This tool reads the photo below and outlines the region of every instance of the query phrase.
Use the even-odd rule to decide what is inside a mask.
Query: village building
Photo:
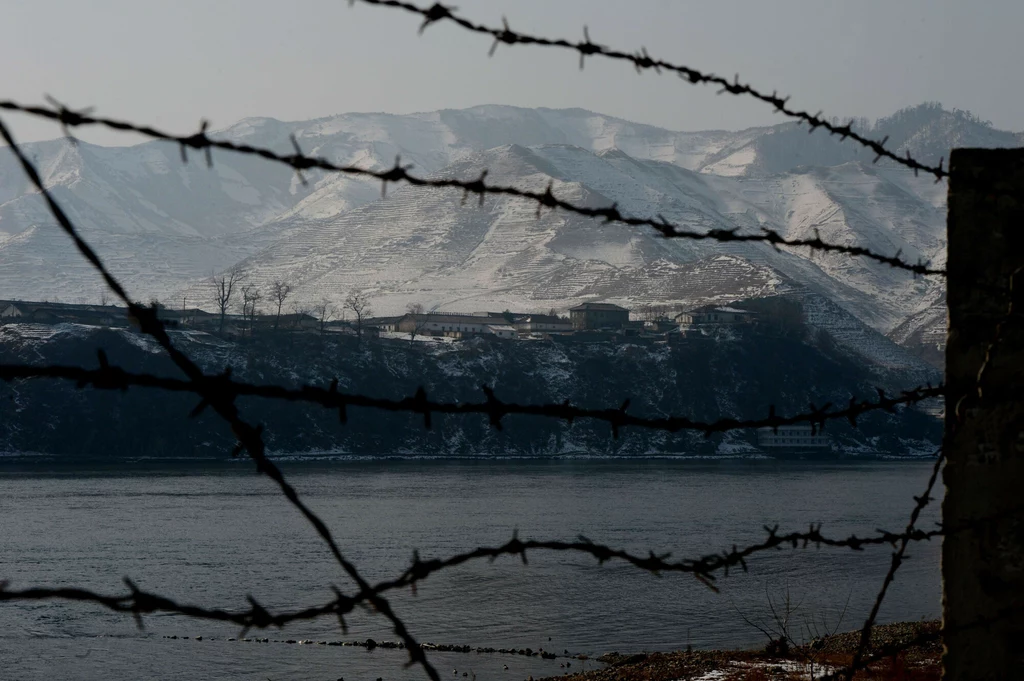
[[[555,333],[569,333],[573,331],[573,323],[568,319],[553,315],[541,314],[528,314],[526,315],[516,315],[516,319],[514,323],[515,330],[520,334]]]
[[[609,332],[626,336],[664,335],[678,328],[663,319],[655,322],[629,321],[629,309],[608,303],[586,303],[571,309],[569,318],[540,313],[485,312],[463,313],[438,312],[410,313],[397,317],[364,318],[360,327],[354,320],[328,320],[323,322],[308,313],[262,314],[252,320],[237,314],[221,314],[198,309],[176,309],[158,306],[157,317],[170,327],[212,333],[225,333],[231,335],[262,333],[276,330],[283,333],[305,332],[309,333],[332,332],[374,338],[385,332],[408,334],[411,339],[417,336],[439,336],[458,339],[480,336],[505,339],[542,335],[549,337],[594,335],[596,343],[609,340]],[[134,323],[124,307],[96,305],[14,301],[0,301],[0,324],[19,323],[38,323],[47,324],[76,323],[85,325],[131,327]]]
[[[20,321],[24,314],[21,308],[14,304],[4,302],[6,303],[0,303],[0,323],[3,323],[15,321]]]
[[[276,314],[258,315],[256,323],[256,327],[260,329],[274,329],[276,324],[277,330],[319,330],[320,326],[320,322],[317,318],[310,314],[302,312],[294,313],[282,313],[279,318]]]
[[[219,315],[196,308],[184,309],[159,308],[158,317],[169,324],[196,329],[201,328],[216,328],[219,323]],[[236,319],[238,315],[227,315],[226,320]]]
[[[364,327],[376,327],[379,332],[395,332],[399,331],[398,325],[403,316],[393,316],[389,317],[376,317],[364,319]]]
[[[485,333],[500,338],[507,338],[509,339],[518,337],[517,330],[512,325],[506,324],[487,324]]]
[[[0,301],[0,323],[32,323],[49,324],[72,323],[101,326],[128,326],[127,308],[110,305],[98,305],[40,302],[8,301]]]
[[[678,331],[679,327],[679,323],[675,321],[666,319],[658,319],[643,321],[642,324],[643,331],[648,333],[661,334]]]
[[[428,313],[418,314],[410,313],[403,316],[394,325],[397,331],[414,335],[432,335],[459,338],[474,335],[491,335],[501,338],[515,338],[516,330],[503,315],[491,314]]]
[[[727,306],[720,306],[707,305],[679,314],[674,318],[680,327],[684,329],[707,325],[748,324],[756,321],[756,314],[750,311]]]
[[[570,309],[570,317],[573,330],[597,330],[620,329],[629,325],[629,310],[614,304],[606,303],[584,303]]]
[[[791,452],[812,451],[830,447],[831,441],[829,437],[822,432],[821,428],[801,424],[799,425],[783,425],[776,428],[768,427],[759,428],[757,432],[757,442],[758,446],[770,452],[782,451]]]

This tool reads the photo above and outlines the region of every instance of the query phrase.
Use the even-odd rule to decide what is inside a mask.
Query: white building
[[[797,452],[819,450],[829,448],[832,441],[819,429],[815,430],[811,425],[784,425],[776,428],[766,427],[757,430],[757,445],[770,452],[777,451]]]
[[[468,335],[492,335],[503,338],[516,338],[516,330],[504,317],[490,315],[446,313],[425,313],[423,314],[408,314],[399,319],[395,327],[400,332],[430,335],[461,337]]]
[[[530,314],[517,317],[514,326],[519,333],[568,333],[573,331],[573,326],[571,320],[552,315],[542,314]]]
[[[13,303],[7,304],[0,304],[0,319],[11,320],[19,318],[23,316],[23,314],[19,307]]]
[[[499,338],[515,338],[517,335],[516,329],[512,326],[507,324],[489,324],[485,326],[485,333],[493,335]]]
[[[675,320],[683,329],[697,326],[708,325],[741,324],[752,323],[756,318],[756,314],[749,311],[727,306],[717,306],[707,305],[675,316]]]

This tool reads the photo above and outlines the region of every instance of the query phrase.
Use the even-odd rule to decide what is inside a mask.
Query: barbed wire
[[[0,133],[20,162],[27,176],[40,192],[51,213],[79,250],[128,308],[128,314],[142,332],[154,337],[189,380],[132,374],[109,364],[102,350],[99,354],[100,368],[3,366],[3,378],[58,377],[103,389],[124,389],[130,384],[196,393],[202,400],[193,415],[210,406],[232,426],[238,442],[236,452],[244,448],[257,463],[257,469],[273,479],[288,499],[314,527],[338,562],[356,583],[372,607],[386,615],[410,652],[410,663],[420,663],[432,679],[439,678],[416,642],[381,594],[370,587],[353,565],[343,557],[327,526],[305,505],[265,453],[261,426],[252,426],[241,419],[234,400],[241,395],[256,395],[296,401],[313,401],[337,410],[344,421],[347,406],[370,406],[389,410],[421,412],[428,428],[432,413],[486,413],[492,426],[501,429],[501,419],[507,414],[552,414],[568,420],[587,417],[609,421],[616,436],[620,426],[637,425],[673,430],[688,428],[709,434],[737,428],[786,425],[800,419],[820,428],[828,418],[845,418],[855,426],[858,415],[877,409],[893,410],[897,404],[908,404],[942,394],[943,388],[929,386],[905,392],[901,397],[887,397],[881,389],[876,404],[852,398],[847,409],[829,411],[830,403],[798,417],[777,417],[772,407],[768,419],[742,421],[730,418],[704,424],[684,417],[642,420],[627,413],[628,400],[617,409],[585,410],[569,405],[520,405],[499,401],[490,388],[482,387],[487,399],[481,403],[458,404],[430,402],[421,388],[414,397],[391,401],[339,393],[335,380],[328,389],[305,386],[295,391],[276,386],[255,386],[232,381],[229,372],[211,378],[174,345],[155,309],[136,304],[85,241],[43,183],[40,177],[0,120]],[[713,589],[712,580],[704,576],[708,563],[669,563],[661,556],[638,557],[591,543],[537,542],[524,543],[515,538],[503,547],[485,548],[443,561],[422,562],[417,557],[412,567],[394,582],[413,586],[431,572],[478,558],[518,553],[525,562],[527,549],[586,550],[603,562],[613,556],[651,570],[688,571]],[[132,593],[127,597],[102,596],[81,590],[31,590],[17,593],[28,598],[54,597],[93,601],[106,606],[135,613],[170,608],[184,614],[201,614],[197,606],[184,606],[131,587]],[[707,560],[726,569],[737,563],[746,568],[745,558],[751,553],[789,541],[833,545],[813,527],[807,534],[779,538],[771,528],[766,543]],[[253,600],[248,612],[207,611],[211,617],[270,627],[275,621]],[[337,602],[302,612],[302,618],[330,612],[343,621],[343,610],[354,604],[337,591]],[[854,537],[846,545],[859,548],[867,542]],[[549,187],[545,195],[557,204]],[[7,592],[7,599],[15,598],[14,592]]]
[[[873,652],[863,654],[856,667],[850,666],[830,671],[819,677],[816,677],[816,681],[837,681],[849,674],[855,674],[859,671],[866,669],[873,663],[889,658],[895,657],[902,653],[918,647],[941,639],[944,632],[943,627],[932,630],[925,630],[904,641],[891,641],[876,647],[872,646]]]
[[[156,306],[146,307],[133,301],[120,283],[106,267],[98,255],[80,235],[76,228],[42,181],[33,163],[29,161],[15,141],[4,123],[0,119],[0,134],[18,160],[30,182],[38,189],[52,215],[82,255],[102,277],[108,286],[128,307],[128,313],[142,332],[153,337],[199,392],[205,405],[210,407],[229,424],[238,442],[236,453],[244,449],[256,464],[257,471],[273,480],[287,500],[296,508],[311,525],[327,546],[335,560],[363,592],[371,588],[353,563],[345,558],[328,527],[299,496],[273,461],[267,457],[262,436],[262,426],[252,426],[241,418],[233,397],[228,393],[213,389],[210,380],[197,365],[174,345],[163,322],[159,319]],[[384,597],[375,594],[371,599],[371,604],[392,623],[395,632],[409,647],[410,663],[419,663],[433,681],[440,681],[440,677],[401,620]]]
[[[470,562],[485,559],[492,561],[503,556],[518,557],[527,564],[527,552],[566,552],[583,554],[595,558],[601,565],[612,560],[618,560],[651,574],[672,573],[692,574],[704,585],[717,592],[716,573],[721,572],[728,576],[730,568],[737,567],[748,570],[747,560],[756,554],[788,547],[798,549],[829,547],[861,551],[870,546],[896,545],[904,541],[926,541],[945,534],[942,528],[926,531],[912,528],[900,534],[877,529],[876,534],[862,537],[852,534],[844,538],[833,538],[823,534],[820,525],[810,525],[808,530],[780,534],[777,527],[765,527],[766,538],[758,543],[696,558],[673,561],[669,552],[638,554],[596,543],[581,535],[576,542],[533,540],[520,540],[516,534],[506,543],[492,547],[481,547],[443,559],[421,559],[417,551],[409,567],[395,578],[361,590],[353,596],[346,596],[334,588],[335,598],[321,605],[273,614],[249,595],[249,609],[233,611],[184,604],[167,597],[139,589],[131,580],[125,579],[129,592],[122,595],[106,595],[86,589],[65,587],[57,588],[33,587],[19,590],[7,589],[7,582],[0,582],[0,601],[66,600],[92,603],[120,613],[132,614],[141,628],[141,615],[162,611],[198,619],[238,624],[246,631],[252,628],[282,627],[292,622],[318,619],[326,616],[338,617],[344,631],[348,631],[344,616],[363,604],[370,605],[384,593],[405,588],[413,588],[432,574]]]
[[[208,123],[203,122],[198,132],[191,135],[176,135],[147,126],[108,118],[96,117],[82,111],[74,111],[62,105],[51,108],[27,105],[0,99],[0,108],[58,121],[66,129],[96,125],[119,131],[134,132],[155,139],[179,144],[183,160],[187,160],[187,149],[204,151],[208,165],[213,163],[211,150],[217,149],[255,156],[287,165],[299,173],[313,169],[374,178],[382,182],[382,196],[386,191],[387,184],[402,182],[418,187],[444,188],[462,190],[464,199],[471,194],[479,195],[481,202],[486,195],[509,196],[536,202],[539,214],[542,208],[559,209],[582,216],[634,227],[646,227],[656,230],[662,237],[725,242],[765,243],[775,247],[808,248],[815,251],[838,253],[866,258],[917,275],[946,276],[946,269],[932,267],[923,259],[913,262],[903,259],[901,250],[894,255],[885,255],[862,246],[834,243],[823,240],[816,228],[814,238],[788,238],[776,230],[764,227],[757,233],[740,233],[738,228],[697,231],[673,223],[660,215],[655,218],[640,218],[623,213],[616,204],[599,208],[577,205],[554,196],[552,181],[543,192],[486,183],[487,170],[474,180],[418,176],[410,173],[411,165],[403,165],[399,157],[389,170],[374,170],[352,165],[339,165],[322,158],[303,154],[296,139],[292,137],[295,154],[281,154],[270,149],[210,138],[207,134]]]
[[[922,511],[934,499],[931,495],[945,460],[945,451],[941,449],[936,452],[936,459],[923,494],[914,498],[915,503],[906,529],[891,557],[890,565],[871,609],[861,629],[860,640],[849,667],[841,672],[847,681],[852,681],[857,671],[865,667],[871,661],[866,657],[870,644],[871,634],[887,592],[904,560],[909,541],[904,538],[911,536]]]
[[[869,665],[884,659],[894,657],[902,653],[928,643],[939,641],[948,633],[965,631],[970,629],[987,627],[997,623],[1005,618],[1017,615],[1021,612],[1021,606],[1011,606],[1002,609],[992,614],[961,625],[951,626],[944,622],[938,628],[922,631],[904,641],[891,641],[878,646],[871,644],[870,649],[874,651],[869,654],[864,654],[856,670],[849,667],[833,671],[821,677],[817,681],[834,681],[851,672],[855,673],[860,670],[867,669]]]
[[[344,615],[372,602],[372,596],[406,588],[416,589],[419,582],[440,571],[483,559],[491,561],[503,556],[518,557],[527,563],[527,552],[567,552],[593,557],[601,565],[614,559],[651,574],[673,573],[692,574],[704,585],[717,592],[717,573],[729,574],[729,570],[738,566],[745,572],[749,570],[747,560],[756,554],[782,549],[843,548],[858,552],[872,546],[891,545],[900,553],[900,559],[892,561],[898,569],[909,542],[927,541],[964,532],[973,532],[996,520],[1024,512],[1024,504],[993,515],[962,522],[957,526],[923,530],[916,527],[920,513],[929,501],[942,461],[940,453],[924,495],[918,498],[909,526],[901,534],[879,529],[872,535],[835,538],[821,533],[822,525],[811,525],[808,530],[780,533],[777,526],[764,528],[766,536],[761,542],[695,558],[671,561],[671,553],[650,551],[645,555],[596,543],[581,535],[576,542],[522,540],[515,534],[504,545],[481,547],[442,559],[422,559],[416,551],[410,566],[393,579],[379,582],[370,589],[346,597],[334,588],[335,597],[324,604],[273,614],[249,595],[249,609],[234,611],[183,604],[166,597],[139,589],[131,580],[124,580],[129,590],[124,595],[106,595],[86,589],[33,587],[19,590],[8,589],[6,582],[0,582],[0,601],[64,600],[93,603],[121,613],[132,614],[142,627],[141,616],[159,611],[183,615],[194,619],[232,623],[243,627],[242,637],[251,628],[262,629],[326,617],[338,617],[342,630],[348,632]],[[861,656],[855,665],[827,678],[836,678],[850,669],[856,671],[873,662],[912,646],[915,642],[888,645],[876,654],[867,655],[871,642],[862,640]],[[891,565],[885,581],[886,588],[891,583],[895,570]],[[967,626],[983,626],[993,618],[987,618]]]
[[[583,27],[583,40],[549,39],[512,30],[504,17],[500,28],[476,23],[456,13],[457,8],[437,2],[426,8],[401,0],[359,0],[366,4],[403,10],[423,18],[420,33],[433,24],[447,21],[471,32],[487,35],[494,39],[490,52],[492,56],[498,45],[530,45],[565,49],[577,52],[581,70],[586,57],[595,56],[631,63],[639,73],[648,70],[673,72],[690,84],[714,85],[721,88],[720,93],[751,97],[772,106],[775,111],[809,126],[811,133],[820,128],[844,140],[849,138],[876,153],[875,162],[884,157],[913,170],[916,176],[919,171],[935,176],[937,182],[950,175],[943,166],[944,158],[935,167],[923,164],[912,157],[908,149],[903,157],[886,148],[888,137],[881,140],[870,139],[854,131],[851,124],[837,125],[822,117],[822,111],[816,114],[788,107],[789,97],[781,97],[774,91],[770,95],[740,81],[738,74],[731,80],[687,66],[673,63],[649,55],[645,47],[635,52],[628,52],[608,47],[592,42],[587,26]],[[350,7],[356,0],[349,0]]]
[[[129,579],[124,580],[130,592],[123,595],[106,595],[85,588],[65,587],[55,588],[37,587],[15,590],[7,588],[7,582],[0,582],[0,602],[22,601],[59,600],[93,603],[115,612],[130,614],[135,618],[139,627],[143,628],[142,615],[163,612],[183,615],[193,619],[231,623],[243,627],[243,632],[256,628],[282,627],[292,622],[316,619],[326,615],[338,617],[343,627],[348,628],[343,616],[352,611],[363,599],[344,596],[337,592],[337,597],[326,604],[297,611],[278,614],[272,614],[250,596],[250,608],[242,611],[231,611],[184,604],[167,597],[140,589]]]
[[[539,404],[521,404],[500,400],[489,386],[480,386],[486,399],[476,402],[445,402],[430,400],[422,386],[411,396],[395,399],[339,391],[336,378],[326,388],[308,384],[298,388],[288,388],[278,385],[258,385],[233,379],[230,369],[219,375],[187,380],[130,372],[109,363],[104,351],[97,352],[100,366],[93,369],[58,365],[0,364],[0,381],[41,378],[74,381],[79,389],[89,386],[109,390],[126,390],[130,387],[157,388],[173,392],[195,393],[203,399],[191,413],[196,416],[211,404],[211,395],[228,402],[243,396],[313,404],[338,412],[341,424],[348,421],[348,407],[363,407],[385,411],[423,414],[425,428],[431,428],[433,414],[480,414],[488,417],[489,425],[502,431],[502,420],[508,415],[526,415],[550,417],[571,423],[577,420],[589,419],[610,423],[613,437],[618,438],[620,427],[634,427],[671,432],[696,431],[706,435],[744,429],[769,428],[806,423],[811,425],[814,435],[830,420],[844,420],[856,428],[858,418],[870,412],[881,411],[894,413],[897,406],[906,406],[945,395],[946,386],[920,386],[889,397],[882,388],[877,388],[878,400],[860,400],[853,396],[846,407],[833,409],[830,402],[818,407],[812,404],[808,411],[788,416],[777,415],[774,406],[769,406],[769,416],[758,419],[723,418],[713,421],[701,421],[688,416],[642,417],[628,413],[629,399],[617,407],[595,409],[576,406],[568,402]]]
[[[988,627],[999,622],[1005,618],[1018,615],[1021,611],[1021,606],[1009,606],[991,614],[960,625],[950,626],[944,622],[937,628],[921,631],[909,639],[902,641],[890,641],[878,646],[871,644],[870,649],[874,651],[869,654],[864,654],[857,669],[845,668],[833,671],[819,678],[819,681],[834,681],[845,675],[851,671],[855,672],[868,668],[869,665],[887,658],[891,658],[900,654],[928,643],[940,641],[946,634],[954,632],[961,632],[972,629]]]
[[[332,615],[346,631],[345,615],[358,606],[382,612],[409,651],[409,664],[420,664],[434,681],[440,678],[423,651],[383,594],[415,585],[438,571],[477,560],[517,555],[526,563],[528,551],[575,552],[592,556],[600,563],[618,559],[647,572],[686,572],[717,592],[715,573],[740,566],[746,572],[749,556],[773,549],[821,546],[857,550],[884,543],[894,547],[891,565],[866,623],[849,675],[872,660],[865,655],[877,612],[911,541],[927,540],[944,534],[943,530],[922,531],[914,527],[936,481],[942,458],[937,461],[924,496],[918,498],[907,529],[900,534],[883,531],[868,537],[828,538],[813,524],[808,531],[779,534],[777,528],[766,528],[767,538],[759,543],[695,559],[671,561],[669,553],[641,555],[595,543],[582,536],[575,542],[512,539],[501,546],[483,547],[443,559],[422,560],[416,553],[411,566],[394,579],[371,586],[341,551],[328,527],[305,503],[266,454],[262,426],[243,421],[236,404],[237,397],[250,396],[315,404],[337,411],[343,423],[349,406],[421,414],[428,429],[433,414],[482,414],[500,431],[504,416],[519,414],[555,417],[569,422],[586,417],[609,423],[616,438],[621,427],[639,427],[670,431],[693,430],[707,435],[732,430],[809,423],[815,433],[827,420],[844,419],[855,427],[859,416],[877,410],[887,411],[946,394],[944,386],[921,386],[890,397],[879,388],[877,401],[851,399],[847,407],[832,409],[831,403],[789,417],[777,416],[773,406],[765,419],[700,421],[684,416],[645,418],[628,414],[629,399],[617,408],[585,409],[568,404],[520,405],[499,400],[489,386],[482,386],[485,401],[456,403],[430,401],[422,387],[412,396],[392,400],[339,392],[336,379],[326,388],[308,385],[293,389],[234,381],[229,371],[209,376],[173,343],[155,308],[137,304],[78,232],[0,120],[0,132],[61,227],[126,307],[139,330],[153,337],[187,378],[181,379],[132,373],[111,364],[101,350],[97,369],[64,366],[0,365],[0,379],[52,378],[75,381],[78,387],[124,390],[133,385],[194,394],[201,398],[193,416],[210,407],[229,424],[238,442],[236,452],[245,451],[314,528],[345,573],[356,583],[358,591],[351,597],[334,588],[335,598],[323,605],[273,615],[250,596],[248,610],[230,611],[185,604],[137,588],[129,579],[127,595],[113,596],[76,588],[31,588],[13,591],[0,582],[0,601],[65,600],[87,602],[134,616],[141,627],[143,615],[159,611],[240,625],[246,631]],[[486,171],[472,181],[411,175],[398,158],[390,170],[374,170],[333,164],[323,159],[304,155],[293,136],[294,155],[285,155],[256,147],[208,138],[206,122],[194,136],[175,136],[152,128],[76,112],[56,103],[53,109],[0,101],[0,108],[57,120],[65,129],[91,124],[137,133],[178,144],[185,162],[188,149],[201,150],[211,166],[213,148],[253,155],[290,166],[299,174],[312,168],[380,179],[384,193],[389,182],[404,182],[412,186],[459,189],[467,196],[503,195],[531,200],[540,208],[560,209],[586,217],[653,229],[666,238],[764,243],[865,257],[919,275],[946,275],[946,270],[885,255],[861,247],[824,242],[816,232],[814,239],[789,239],[769,228],[758,234],[740,234],[736,229],[698,232],[658,219],[638,218],[621,213],[616,204],[601,209],[578,206],[553,196],[553,182],[542,192],[486,184]],[[633,56],[595,45],[585,32],[585,42],[552,41],[504,30],[490,29],[455,16],[451,8],[437,4],[425,10],[399,0],[363,0],[422,14],[425,26],[444,19],[495,37],[495,43],[548,45],[576,49],[582,57],[596,55],[632,61],[637,68],[671,69],[695,83],[716,83],[732,94],[752,96],[774,105],[782,113],[860,143],[889,158],[911,168],[932,173],[939,179],[948,175],[941,164],[935,169],[887,151],[883,142],[867,140],[850,129],[786,107],[786,99],[761,93],[752,87],[651,58],[645,51]]]

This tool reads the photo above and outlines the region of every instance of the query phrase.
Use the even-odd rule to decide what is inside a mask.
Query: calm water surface
[[[335,462],[285,464],[292,482],[333,530],[344,551],[371,582],[393,576],[408,564],[414,549],[431,558],[507,541],[517,529],[521,538],[572,539],[578,536],[636,551],[671,551],[676,557],[694,557],[761,540],[764,524],[797,531],[820,521],[829,535],[903,529],[932,463],[791,464],[731,461],[712,463],[650,461]],[[313,531],[268,482],[242,463],[190,468],[173,465],[40,473],[0,466],[0,575],[11,587],[80,585],[107,593],[123,593],[123,578],[181,601],[242,610],[250,593],[271,610],[311,606],[331,599],[330,585],[351,587]],[[885,546],[858,553],[828,549],[784,550],[751,558],[748,571],[720,577],[716,594],[688,575],[653,576],[619,563],[603,564],[573,555],[533,553],[527,566],[512,558],[469,564],[431,577],[413,594],[395,593],[391,603],[421,641],[587,653],[762,645],[764,636],[742,620],[767,618],[767,597],[780,601],[788,590],[800,625],[834,626],[848,602],[841,629],[859,627],[888,567],[890,550]],[[0,679],[338,679],[420,679],[423,671],[403,668],[404,652],[341,647],[227,642],[239,629],[167,615],[147,615],[143,632],[130,619],[86,605],[44,602],[31,605],[0,603]],[[882,610],[882,620],[935,618],[940,612],[938,542],[913,546]],[[437,653],[430,656],[447,678],[509,679],[562,673],[559,663],[515,656]],[[354,612],[347,636],[329,619],[258,634],[272,638],[397,640],[381,616]],[[938,520],[938,503],[922,517],[922,527]],[[165,639],[169,635],[205,637],[203,641]]]

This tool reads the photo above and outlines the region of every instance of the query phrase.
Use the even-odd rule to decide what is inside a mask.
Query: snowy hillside
[[[323,296],[340,301],[355,288],[368,292],[377,314],[397,314],[411,302],[453,310],[566,308],[587,299],[697,303],[772,293],[784,280],[770,268],[720,254],[714,244],[665,241],[648,230],[601,224],[569,213],[545,211],[538,217],[535,205],[517,199],[495,198],[463,206],[460,193],[407,187],[390,192],[387,198],[329,219],[299,221],[289,216],[276,230],[283,235],[278,243],[242,263],[252,281],[264,287],[279,279],[293,283],[296,299],[311,301]],[[729,224],[719,212],[720,204],[702,176],[670,166],[658,169],[663,177],[649,177],[640,182],[616,166],[624,162],[635,175],[639,163],[619,152],[596,156],[577,147],[553,146],[530,148],[512,145],[477,154],[444,170],[443,175],[475,176],[486,167],[494,181],[541,190],[554,180],[554,193],[581,205],[604,206],[617,199],[625,209],[659,213],[697,228],[723,227]],[[201,297],[202,282],[187,295]],[[678,170],[684,182],[671,175]]]
[[[295,286],[295,300],[309,303],[325,297],[339,302],[355,289],[368,293],[377,314],[398,314],[411,302],[463,311],[490,309],[565,309],[586,300],[671,304],[682,307],[770,293],[793,282],[829,297],[870,325],[886,331],[942,294],[939,284],[873,262],[840,256],[777,251],[761,243],[739,244],[663,239],[650,229],[600,223],[563,212],[543,211],[538,219],[535,204],[512,198],[488,198],[481,207],[454,192],[404,187],[355,210],[340,208],[329,218],[331,198],[308,197],[303,205],[324,218],[302,218],[292,213],[261,228],[281,236],[278,242],[240,264],[260,287],[281,279]],[[614,203],[631,215],[665,218],[695,231],[738,228],[747,233],[769,227],[791,237],[813,237],[815,228],[831,240],[893,253],[901,249],[911,258],[942,260],[942,213],[927,194],[913,194],[914,181],[899,170],[883,170],[854,163],[819,171],[798,171],[764,179],[719,177],[687,170],[671,164],[633,158],[618,149],[594,153],[572,145],[508,146],[474,154],[438,172],[438,176],[474,177],[487,168],[489,181],[540,190],[552,182],[555,195],[581,205],[606,206]],[[202,299],[204,284],[197,281],[183,293],[190,299]]]
[[[409,301],[453,309],[565,307],[587,299],[690,304],[766,293],[796,285],[828,298],[870,326],[885,333],[939,300],[942,285],[857,258],[775,250],[758,244],[667,241],[647,230],[600,224],[561,213],[537,213],[534,204],[489,198],[481,209],[455,192],[423,191],[393,186],[381,201],[379,184],[336,174],[307,172],[305,185],[289,168],[234,154],[215,152],[212,170],[198,153],[183,165],[178,148],[160,141],[113,149],[59,140],[26,145],[58,200],[137,297],[209,306],[202,279],[242,261],[256,282],[286,279],[296,286],[295,300],[342,299],[355,288],[368,290],[378,313],[401,311]],[[854,145],[789,124],[741,131],[674,132],[585,111],[482,106],[409,115],[344,114],[299,123],[251,117],[214,134],[220,137],[290,153],[293,134],[304,151],[337,162],[378,169],[390,167],[399,155],[419,173],[474,178],[488,168],[490,181],[541,189],[552,179],[557,196],[597,207],[615,203],[636,216],[662,216],[693,229],[734,228],[752,232],[768,226],[794,238],[814,235],[941,264],[944,260],[944,186],[891,166],[875,165]],[[0,150],[0,297],[95,302],[103,289],[97,277],[75,255],[7,151]],[[956,145],[992,146],[1019,143],[1017,135],[997,131],[967,114],[922,105],[864,127],[929,160]]]
[[[802,166],[832,166],[854,161],[871,164],[875,156],[871,151],[826,134],[809,134],[806,126],[789,123],[765,129],[745,139],[739,136],[701,164],[701,171],[722,175],[762,175],[783,172]],[[950,149],[957,147],[1016,147],[1024,143],[1022,134],[997,130],[964,110],[946,111],[934,102],[905,109],[872,123],[865,120],[854,121],[853,129],[873,139],[888,139],[887,146],[900,156],[909,151],[917,160],[934,165],[944,158],[948,161]],[[894,162],[882,160],[881,167],[895,167]],[[838,125],[846,122],[835,120]]]
[[[934,304],[909,317],[902,323],[888,334],[889,338],[899,345],[911,350],[934,366],[941,368],[945,368],[945,354],[948,314],[945,295]]]

